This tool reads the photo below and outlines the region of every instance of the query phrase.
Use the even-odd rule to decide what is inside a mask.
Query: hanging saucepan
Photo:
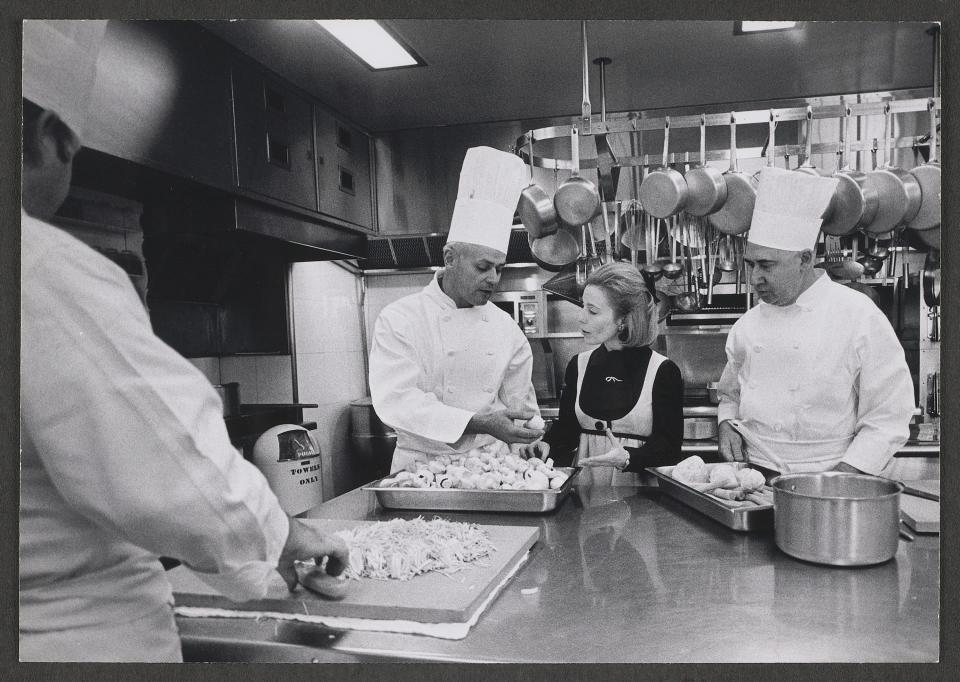
[[[686,201],[687,191],[687,185],[683,175],[669,166],[669,145],[670,117],[666,116],[664,126],[664,142],[662,160],[662,165],[648,174],[641,183],[639,196],[641,204],[647,213],[657,218],[666,218],[682,210]]]
[[[722,207],[717,211],[709,216],[709,221],[720,231],[726,234],[741,234],[749,229],[756,198],[756,191],[748,175],[739,171],[737,160],[736,139],[736,113],[732,112],[730,128],[731,133],[730,166],[723,176],[727,189],[727,197]]]
[[[877,212],[879,200],[875,187],[866,182],[866,174],[861,171],[852,169],[849,164],[849,140],[850,106],[844,106],[844,121],[840,124],[841,136],[840,169],[833,175],[839,182],[821,229],[825,234],[838,236],[848,234],[858,227],[872,222]]]
[[[937,131],[935,101],[930,99],[928,105],[930,116],[930,123],[929,158],[927,163],[909,171],[916,179],[920,185],[922,198],[920,208],[916,215],[906,223],[909,228],[922,231],[941,226],[941,169],[937,157]]]
[[[795,171],[816,176],[822,176],[822,174],[812,163],[812,135],[811,137],[813,115],[812,114],[812,106],[808,105],[806,109],[805,138],[804,144],[805,148],[805,157],[803,162]]]
[[[601,100],[601,123],[604,129],[604,133],[598,133],[594,135],[597,151],[598,176],[600,197],[603,202],[610,202],[615,201],[619,180],[620,170],[619,161],[610,146],[606,133],[605,78],[605,66],[613,61],[607,57],[599,57],[592,61],[600,66]],[[585,36],[584,38],[584,59],[587,60]]]
[[[684,210],[691,215],[701,217],[717,211],[725,202],[727,189],[723,175],[719,169],[707,165],[706,156],[706,129],[705,114],[701,114],[700,133],[700,165],[684,174],[687,185],[687,196]]]
[[[580,251],[576,238],[565,229],[559,229],[553,234],[535,239],[528,237],[532,256],[539,267],[552,272],[558,272],[566,266],[576,261]]]
[[[922,198],[920,185],[916,178],[907,171],[892,165],[892,153],[890,149],[890,139],[892,132],[890,105],[889,101],[885,106],[884,141],[884,166],[867,173],[866,183],[874,189],[878,196],[878,209],[873,221],[864,225],[863,229],[875,234],[888,232],[899,225],[913,219],[918,213]]]
[[[521,192],[519,203],[519,212],[521,220],[528,232],[530,238],[536,239],[551,235],[557,232],[558,227],[556,210],[552,198],[547,195],[545,191],[536,184],[533,179],[534,160],[533,147],[533,135],[531,130],[529,134],[529,155],[531,174],[530,185]]]
[[[906,245],[915,250],[921,252],[926,253],[932,248],[939,250],[939,241],[940,227],[929,230],[917,231],[909,229],[903,231],[902,236]],[[925,239],[921,239],[922,234]]]
[[[941,248],[941,227],[939,226],[929,230],[916,231],[912,230],[906,230],[907,235],[914,236],[928,248],[939,251]],[[921,250],[928,250],[926,249],[918,249]]]
[[[923,293],[925,305],[930,308],[940,306],[940,253],[936,250],[932,250],[927,253],[924,266],[923,277]]]
[[[560,185],[554,197],[554,203],[558,216],[566,223],[572,225],[581,225],[586,224],[597,215],[600,209],[600,201],[598,191],[595,185],[585,178],[579,175],[579,131],[577,126],[571,126],[571,145],[572,175]]]

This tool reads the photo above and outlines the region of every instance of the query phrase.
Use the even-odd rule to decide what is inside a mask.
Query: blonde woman
[[[675,464],[680,460],[683,431],[682,397],[683,385],[679,369],[675,363],[650,348],[658,336],[657,300],[655,293],[635,267],[626,263],[612,263],[599,268],[589,276],[585,285],[580,323],[585,342],[596,347],[572,357],[566,371],[558,419],[542,440],[524,447],[525,455],[545,458],[551,456],[557,466],[582,465],[580,483],[638,485],[641,481],[639,474],[645,467]]]

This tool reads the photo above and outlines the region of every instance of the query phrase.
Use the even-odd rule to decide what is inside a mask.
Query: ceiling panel
[[[404,20],[386,22],[428,63],[425,67],[374,73],[346,51],[312,20],[275,20],[207,21],[200,23],[241,50],[372,132],[431,126],[565,116],[579,114],[582,88],[579,21],[568,20]],[[608,112],[760,100],[787,99],[839,93],[929,87],[932,82],[933,39],[925,33],[931,24],[916,22],[805,22],[798,30],[757,35],[734,35],[731,21],[656,21],[592,20],[588,22],[588,57],[609,56],[613,61],[606,72]],[[590,97],[595,113],[600,111],[599,66],[590,65]]]

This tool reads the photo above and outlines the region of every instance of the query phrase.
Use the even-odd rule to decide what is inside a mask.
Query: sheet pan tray
[[[529,491],[507,490],[491,490],[432,488],[408,488],[380,487],[381,479],[366,485],[362,488],[375,493],[381,506],[388,509],[500,512],[518,512],[541,513],[554,511],[569,494],[580,467],[555,467],[569,476],[559,489]]]
[[[662,491],[677,500],[697,510],[727,527],[737,531],[752,531],[773,528],[774,510],[773,505],[759,505],[753,504],[734,507],[716,498],[696,490],[674,479],[671,474],[674,466],[646,468],[646,470],[657,477],[659,486]]]

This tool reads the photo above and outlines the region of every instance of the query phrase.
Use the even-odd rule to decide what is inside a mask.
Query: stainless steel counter
[[[909,442],[901,447],[894,456],[898,458],[923,457],[928,458],[938,458],[940,454],[940,442]],[[681,446],[681,451],[684,455],[717,456],[718,452],[718,444],[716,439],[706,439],[704,440],[684,440]]]
[[[909,441],[896,452],[894,457],[939,457],[940,451],[940,441]],[[684,440],[681,451],[686,455],[716,456],[717,452],[717,442],[715,438],[705,440]],[[683,411],[684,418],[708,417],[717,417],[717,408],[714,404],[705,406],[684,406]],[[559,415],[559,408],[553,401],[545,405],[541,405],[539,409],[544,419],[557,419]]]
[[[494,662],[772,662],[783,661],[918,662],[938,659],[939,536],[918,536],[914,543],[901,540],[895,559],[880,566],[857,569],[824,567],[794,560],[777,550],[771,532],[748,534],[733,532],[652,488],[580,488],[551,515],[444,513],[447,518],[477,523],[538,526],[542,534],[529,559],[463,640],[451,641],[413,635],[331,630],[298,622],[178,618],[187,657],[197,661],[205,650],[244,660],[360,661],[411,660]],[[374,496],[356,489],[313,510],[308,517],[369,520],[417,516],[378,509]]]

